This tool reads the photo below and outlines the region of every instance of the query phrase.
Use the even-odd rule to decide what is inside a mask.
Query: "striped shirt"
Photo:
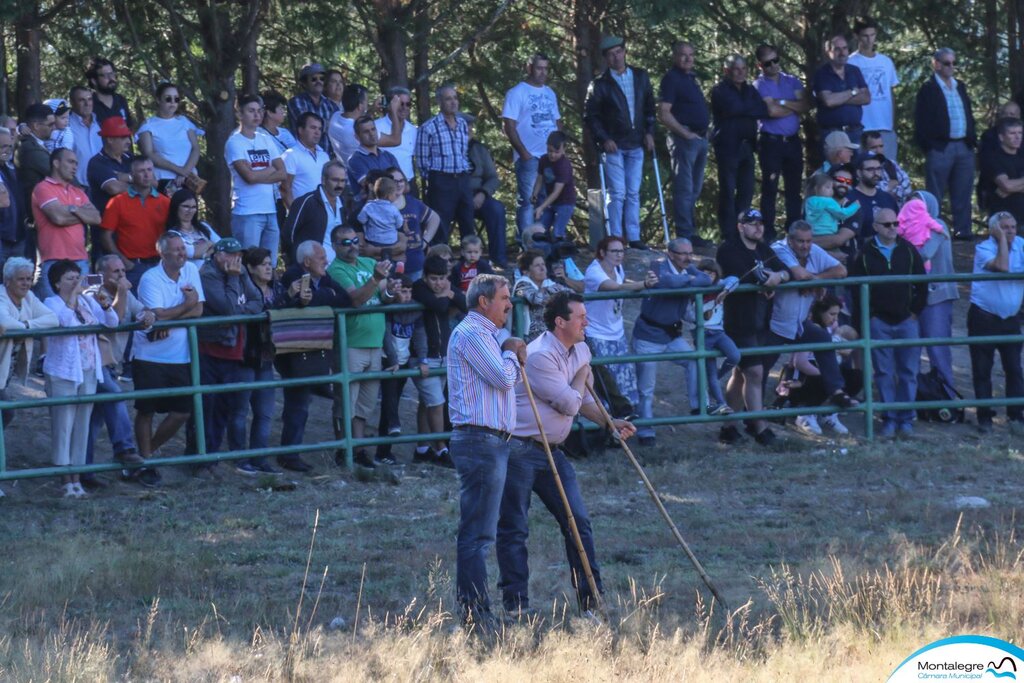
[[[287,109],[290,127],[294,131],[298,130],[298,119],[304,112],[312,112],[319,115],[322,119],[323,133],[318,145],[333,158],[333,152],[331,142],[327,132],[328,125],[333,114],[339,110],[338,105],[321,94],[318,105],[314,104],[311,97],[308,93],[302,93],[291,98],[287,104]]]
[[[947,107],[950,125],[949,138],[955,140],[965,138],[967,134],[967,119],[965,109],[957,88],[957,82],[956,78],[951,78],[951,83],[948,88],[943,80],[936,73],[935,78],[945,98]]]
[[[454,130],[447,124],[443,114],[438,114],[420,127],[417,137],[415,158],[420,171],[425,174],[431,171],[446,173],[463,173],[471,171],[468,156],[469,134],[465,120],[456,115],[456,124]]]
[[[472,425],[510,432],[516,427],[516,399],[514,387],[520,380],[520,368],[516,354],[511,351],[502,351],[496,337],[499,330],[494,323],[476,311],[471,311],[455,329],[450,337],[447,360],[449,393],[449,411],[453,426]]]

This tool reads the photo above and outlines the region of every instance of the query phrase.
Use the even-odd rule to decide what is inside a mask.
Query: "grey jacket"
[[[921,190],[913,193],[925,202],[929,214],[946,228],[944,235],[934,234],[922,245],[919,251],[923,259],[931,262],[929,274],[936,275],[955,274],[952,250],[952,242],[948,228],[945,222],[939,216],[939,206],[936,197],[927,191]],[[957,284],[952,282],[933,282],[928,284],[927,305],[933,305],[947,301],[960,299]]]
[[[205,298],[203,317],[251,314],[261,313],[263,309],[263,300],[262,293],[252,281],[244,267],[239,275],[230,275],[221,270],[211,257],[199,270]],[[200,341],[230,347],[236,345],[241,324],[198,327],[198,337]]]
[[[484,192],[488,197],[492,197],[498,188],[499,180],[494,160],[488,148],[480,142],[474,139],[469,142],[468,155],[471,168],[469,182],[471,190],[474,194],[479,190]]]

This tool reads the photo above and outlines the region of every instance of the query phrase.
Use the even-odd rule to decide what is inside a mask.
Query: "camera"
[[[770,276],[765,269],[764,263],[761,261],[756,261],[755,266],[752,272],[753,275],[758,284],[762,285],[766,283]]]

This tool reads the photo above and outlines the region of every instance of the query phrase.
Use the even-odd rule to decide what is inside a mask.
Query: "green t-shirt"
[[[367,314],[346,316],[347,344],[349,348],[382,348],[386,323],[384,312]],[[358,257],[356,263],[349,264],[337,257],[328,267],[327,274],[345,289],[362,287],[367,281],[372,279],[376,260],[366,257]],[[380,295],[376,293],[362,306],[377,306],[381,304]]]

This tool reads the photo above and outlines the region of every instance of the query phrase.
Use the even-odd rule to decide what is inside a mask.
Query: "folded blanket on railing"
[[[332,349],[334,340],[335,318],[333,310],[326,306],[316,307],[274,309],[270,310],[271,332],[272,340],[278,354],[306,352],[306,351]]]

